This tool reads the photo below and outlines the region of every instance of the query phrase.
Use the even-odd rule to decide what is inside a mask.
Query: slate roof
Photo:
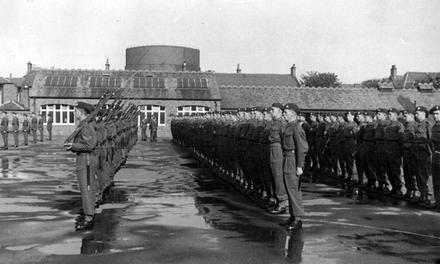
[[[37,98],[98,98],[108,91],[114,91],[120,87],[125,87],[122,95],[127,98],[152,99],[187,100],[221,100],[216,81],[212,73],[198,72],[166,72],[134,71],[130,70],[122,71],[70,70],[40,70],[25,76],[24,82],[31,84],[30,97]],[[178,86],[178,82],[182,83],[182,79],[186,80],[184,86]]]
[[[239,87],[231,88],[219,88],[222,98],[221,109],[235,109],[241,107],[268,106],[275,102],[286,103],[290,102],[297,103],[300,108],[307,110],[331,110],[335,111],[342,110],[374,110],[378,108],[387,108],[394,107],[400,109],[410,109],[414,107],[414,101],[419,105],[430,107],[440,102],[440,92],[434,90],[431,94],[421,93],[416,89],[394,90],[390,92],[381,92],[374,88],[333,88],[311,87],[267,88],[259,88],[255,87],[249,88]]]
[[[417,82],[421,82],[426,83],[424,82],[429,82],[433,79],[438,78],[440,78],[440,72],[406,72],[404,76],[404,80],[402,84],[400,86],[396,86],[396,88],[400,88],[409,89],[413,88],[417,86]]]
[[[0,110],[9,111],[27,111],[28,109],[23,105],[14,100],[15,101],[11,101],[11,100],[0,105]]]
[[[215,78],[220,88],[221,87],[227,87],[231,86],[236,87],[240,86],[249,87],[254,87],[258,86],[265,87],[299,87],[299,82],[296,77],[289,74],[254,74],[232,73],[215,73]]]

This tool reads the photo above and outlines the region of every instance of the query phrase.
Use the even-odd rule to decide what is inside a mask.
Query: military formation
[[[289,119],[289,108],[294,107],[296,113],[300,113],[299,109],[292,104],[282,105],[276,102],[271,107],[265,108],[257,107],[239,110],[235,112],[215,112],[174,118],[171,124],[172,135],[175,142],[191,148],[198,159],[214,169],[216,173],[273,214],[280,214],[289,211],[291,216],[287,224],[288,228],[297,228],[298,221],[304,214],[301,202],[301,183],[299,175],[304,171],[311,181],[323,181],[334,178],[345,187],[355,189],[363,193],[375,193],[381,195],[388,195],[430,208],[440,208],[440,106],[435,106],[429,110],[421,105],[413,110],[379,109],[370,112],[320,113],[301,114]]]
[[[78,127],[65,142],[64,146],[68,150],[76,153],[77,178],[82,200],[82,211],[76,220],[75,226],[76,230],[87,230],[93,228],[95,216],[95,207],[99,206],[104,200],[109,187],[113,185],[114,176],[125,163],[129,152],[137,142],[137,123],[138,111],[136,106],[132,105],[124,109],[121,105],[119,100],[119,102],[108,107],[98,104],[96,107],[87,103],[81,102],[77,102],[75,110],[75,116],[78,121]]]
[[[298,117],[300,110],[296,104],[291,103],[284,105],[275,102],[271,107],[265,108],[239,109],[237,113],[229,112],[216,112],[200,115],[179,117],[172,120],[171,129],[173,138],[177,143],[190,147],[197,158],[204,163],[216,170],[217,174],[232,184],[243,193],[272,213],[277,214],[289,212],[290,216],[285,224],[288,230],[295,230],[302,227],[302,218],[304,214],[302,199],[300,177],[303,173],[307,153],[309,148],[304,130]]]
[[[7,112],[3,111],[1,114],[0,132],[2,136],[3,144],[2,150],[9,149],[9,134],[12,134],[14,143],[13,146],[17,149],[20,145],[19,134],[22,133],[23,137],[23,145],[26,146],[28,145],[29,137],[32,134],[34,144],[44,141],[44,123],[46,123],[46,128],[49,136],[47,140],[52,141],[52,127],[53,121],[52,114],[48,115],[47,120],[40,113],[38,119],[35,113],[31,113],[30,119],[26,113],[22,114],[22,119],[19,118],[17,113],[13,112],[11,118]],[[37,131],[39,132],[39,138],[38,140]]]

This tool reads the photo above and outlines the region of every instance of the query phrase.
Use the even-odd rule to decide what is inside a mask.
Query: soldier
[[[379,184],[379,191],[385,194],[389,194],[390,190],[387,178],[387,146],[385,143],[385,129],[389,124],[386,114],[387,110],[381,108],[376,111],[377,125],[375,130],[376,152],[377,158],[377,162],[376,173]]]
[[[377,124],[373,120],[372,114],[368,113],[364,115],[366,123],[365,128],[362,139],[364,145],[365,155],[365,173],[367,178],[367,182],[366,187],[369,191],[376,191],[377,177],[376,173],[377,169],[377,156],[375,140],[375,133]]]
[[[347,122],[344,127],[343,132],[343,136],[345,144],[344,145],[343,166],[345,168],[347,175],[346,181],[351,183],[354,179],[353,180],[354,161],[354,157],[357,147],[356,137],[359,130],[359,126],[354,122],[354,115],[349,111],[346,115]],[[358,179],[359,181],[359,176]]]
[[[386,147],[387,174],[392,187],[391,195],[394,195],[398,197],[403,197],[402,188],[402,182],[400,173],[401,169],[401,162],[403,149],[402,148],[402,142],[404,129],[403,124],[397,121],[398,110],[394,108],[390,108],[388,111],[389,122],[385,130],[384,138]]]
[[[19,138],[18,140],[19,130],[19,120],[16,112],[13,112],[12,125],[12,130],[14,138],[14,146],[17,148],[19,144]]]
[[[150,138],[151,142],[157,142],[157,134],[158,124],[157,119],[155,115],[152,115],[151,118],[150,125],[149,123],[150,131]]]
[[[431,204],[430,198],[432,194],[428,191],[428,182],[431,172],[431,150],[429,145],[431,136],[431,129],[432,125],[428,122],[427,118],[428,112],[427,108],[422,106],[418,106],[415,111],[417,120],[414,140],[415,146],[414,145],[415,151],[417,172],[416,176],[417,184],[420,194],[418,201],[423,205],[430,206]]]
[[[414,119],[414,115],[412,111],[403,110],[402,113],[404,117],[405,121],[404,129],[402,138],[403,154],[402,152],[403,160],[403,171],[405,183],[406,192],[405,197],[407,200],[411,200],[415,199],[416,195],[417,188],[416,179],[416,158],[414,152],[414,144],[413,142],[415,137],[416,123]]]
[[[430,112],[433,116],[435,122],[432,128],[431,144],[433,149],[432,166],[432,178],[435,203],[431,206],[437,208],[435,209],[440,209],[440,105],[437,105],[431,108]]]
[[[308,136],[309,150],[308,155],[310,158],[311,165],[310,170],[313,177],[315,177],[317,172],[319,168],[318,163],[318,155],[316,143],[317,143],[317,132],[319,124],[317,121],[317,118],[315,114],[310,114],[309,118],[310,122],[310,127]]]
[[[280,103],[273,103],[272,106],[271,113],[273,121],[272,122],[269,133],[270,153],[270,161],[271,169],[275,187],[275,193],[277,201],[277,206],[270,211],[271,213],[276,214],[280,214],[286,212],[288,208],[288,199],[283,179],[283,153],[281,143],[281,137],[283,126],[282,118],[283,112],[283,105]]]
[[[8,128],[9,120],[6,112],[4,110],[2,113],[2,118],[0,128],[0,132],[1,132],[4,144],[3,150],[4,149],[8,149]]]
[[[53,120],[52,113],[50,113],[48,114],[47,125],[47,129],[49,137],[48,140],[51,141],[52,139],[52,134]]]
[[[65,148],[70,151],[76,153],[77,178],[79,187],[81,192],[83,212],[83,217],[78,218],[75,228],[78,230],[92,229],[94,222],[95,211],[96,187],[94,173],[96,164],[93,164],[92,152],[97,144],[97,136],[95,130],[95,124],[94,120],[89,123],[84,123],[84,121],[87,117],[95,108],[91,105],[83,102],[79,102],[76,104],[75,115],[76,118],[79,122],[78,127],[83,127],[73,140],[73,142],[67,143],[65,144]]]
[[[33,139],[33,143],[36,144],[37,142],[37,127],[38,121],[36,117],[36,115],[37,114],[33,113],[31,115],[31,120],[30,129],[32,133]]]
[[[44,132],[44,120],[42,114],[39,114],[38,123],[38,125],[37,125],[40,135],[40,141],[43,142]]]
[[[355,136],[356,137],[356,141],[357,147],[355,154],[355,159],[357,175],[357,181],[360,187],[364,187],[364,174],[366,166],[365,151],[365,144],[363,141],[363,137],[366,125],[365,118],[365,114],[360,112],[359,111],[356,115],[356,121],[359,128],[359,129]]]
[[[148,120],[146,115],[142,115],[145,117],[143,118],[142,118],[140,123],[141,129],[141,139],[142,141],[146,141],[147,139],[146,131],[148,126]]]
[[[289,103],[284,106],[284,111],[283,116],[287,122],[286,126],[283,132],[282,138],[283,158],[283,176],[289,201],[289,209],[290,217],[287,223],[287,229],[291,231],[302,228],[302,218],[304,214],[300,181],[300,177],[303,173],[303,169],[306,155],[308,150],[308,146],[305,133],[297,121],[297,114],[299,114],[300,108],[295,104]]]
[[[29,122],[27,114],[23,114],[22,132],[23,132],[24,145],[27,146],[28,144],[28,138],[30,131],[30,129]]]

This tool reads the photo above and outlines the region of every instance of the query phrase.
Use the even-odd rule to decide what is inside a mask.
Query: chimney
[[[109,59],[108,58],[106,59],[105,70],[107,71],[111,70],[110,69]]]
[[[32,70],[32,63],[29,61],[27,64],[27,74],[29,74]]]
[[[290,72],[291,76],[296,77],[296,67],[294,63],[290,69]]]
[[[237,64],[236,74],[237,73],[241,73],[241,71],[240,64]]]
[[[186,60],[184,60],[183,63],[182,67],[182,71],[186,71]]]
[[[393,79],[395,79],[397,75],[397,70],[396,65],[392,65],[391,70],[390,78]]]

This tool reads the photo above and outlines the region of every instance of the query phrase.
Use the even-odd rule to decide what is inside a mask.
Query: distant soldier
[[[40,135],[40,141],[43,142],[44,132],[44,120],[42,114],[39,114],[38,123],[38,127],[37,125]]]
[[[76,153],[76,167],[78,183],[81,192],[83,212],[83,216],[79,218],[76,224],[76,230],[83,230],[92,229],[94,222],[95,211],[96,189],[95,177],[96,163],[92,152],[95,148],[97,143],[97,135],[95,129],[95,122],[85,123],[83,122],[94,109],[92,105],[82,102],[78,102],[76,105],[75,114],[76,119],[79,121],[78,127],[83,127],[73,140],[73,142],[67,143],[65,144],[65,148],[70,151]]]
[[[387,178],[387,146],[385,143],[385,128],[391,123],[387,119],[387,109],[379,109],[376,111],[377,125],[375,131],[376,150],[377,160],[377,166],[376,171],[377,179],[379,183],[379,191],[385,194],[389,194],[390,190],[389,185]]]
[[[155,115],[153,115],[151,116],[150,127],[150,138],[151,142],[157,142],[157,134],[158,124],[157,119]]]
[[[4,110],[2,113],[2,117],[0,127],[0,132],[1,132],[4,144],[3,150],[4,149],[8,149],[8,130],[9,120],[6,112]]]
[[[28,144],[28,138],[30,131],[30,126],[27,114],[23,114],[22,133],[23,131],[24,145],[27,146]]]
[[[343,135],[344,139],[342,142],[343,146],[344,144],[343,166],[347,172],[347,176],[346,180],[349,182],[353,181],[354,159],[356,153],[357,147],[357,134],[360,128],[359,128],[358,124],[354,122],[354,116],[350,111],[346,115],[347,122],[343,130]],[[358,179],[359,182],[359,176]]]
[[[385,129],[385,133],[384,137],[386,148],[387,172],[388,178],[392,186],[391,194],[402,198],[403,194],[401,189],[403,184],[401,178],[402,153],[403,151],[402,144],[404,128],[403,124],[398,121],[397,120],[398,109],[392,108],[388,110],[389,124]]]
[[[415,199],[416,195],[417,188],[416,179],[416,158],[414,152],[414,142],[416,126],[417,125],[414,119],[414,113],[409,111],[404,110],[402,113],[404,116],[405,122],[402,142],[403,150],[403,171],[405,183],[406,191],[405,198],[409,200]]]
[[[37,142],[37,131],[38,119],[37,121],[36,114],[34,113],[32,113],[31,116],[30,130],[31,130],[33,138],[33,143],[36,144]]]
[[[14,139],[14,146],[17,148],[19,144],[19,137],[18,139],[19,131],[19,120],[16,112],[13,112],[12,123],[12,131]]]
[[[49,137],[48,139],[51,141],[52,139],[52,134],[53,120],[52,113],[50,113],[48,114],[47,125],[47,129]]]
[[[143,119],[141,119],[141,125],[140,123],[141,129],[141,139],[142,141],[146,141],[147,140],[147,136],[146,132],[148,125],[148,120],[146,115],[145,114]]]
[[[304,215],[304,211],[302,201],[302,195],[300,183],[300,177],[303,173],[305,158],[308,151],[308,146],[305,133],[297,121],[297,114],[299,114],[299,108],[296,104],[290,103],[284,106],[284,113],[283,115],[287,123],[282,136],[282,145],[284,158],[283,161],[283,176],[288,197],[289,203],[289,209],[290,217],[287,223],[287,229],[290,231],[298,229],[302,227],[302,218]]]

